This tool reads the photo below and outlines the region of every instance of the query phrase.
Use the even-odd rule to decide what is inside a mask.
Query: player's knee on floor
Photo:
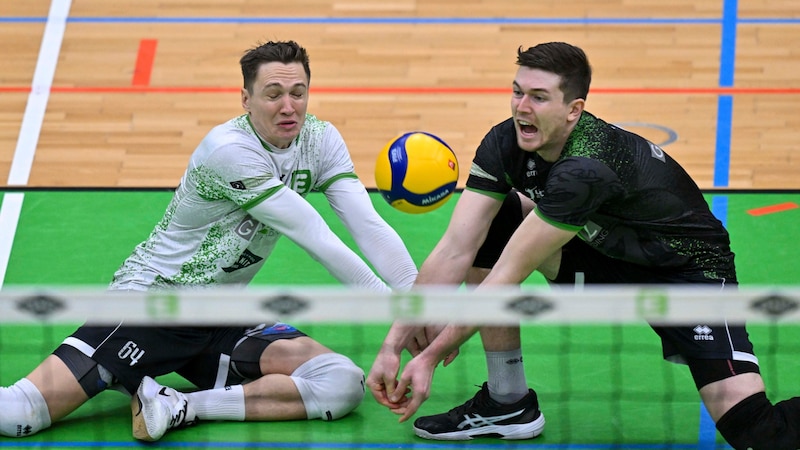
[[[716,425],[720,433],[733,448],[737,450],[751,449],[756,450],[797,450],[800,446],[800,398],[794,398],[772,405],[763,392],[752,395],[735,405],[720,418]]]
[[[357,366],[348,358],[342,355],[334,353],[328,353],[317,356],[306,362],[293,372],[291,376],[299,391],[304,403],[308,419],[320,419],[328,421],[343,417],[352,411],[360,404],[364,397],[365,391],[363,370]]]
[[[113,375],[86,355],[71,345],[62,344],[52,353],[61,359],[70,370],[89,398],[92,398],[109,387],[114,383]]]
[[[280,322],[268,324],[262,324],[245,331],[245,337],[238,342],[231,353],[231,369],[234,374],[246,380],[256,379],[263,375],[260,365],[261,357],[267,347],[280,340],[290,340],[307,335],[290,325]]]
[[[47,405],[39,390],[28,379],[23,379],[9,387],[0,387],[0,431],[0,435],[10,437],[25,437],[36,433],[50,426],[51,422]]]

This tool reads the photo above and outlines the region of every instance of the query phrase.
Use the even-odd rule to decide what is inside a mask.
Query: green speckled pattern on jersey
[[[271,253],[281,234],[251,217],[246,210],[282,190],[288,187],[303,196],[338,177],[354,176],[352,163],[340,135],[328,129],[329,123],[308,114],[301,132],[288,149],[277,149],[262,140],[253,129],[246,115],[242,115],[212,129],[193,153],[183,178],[164,214],[147,239],[136,247],[114,276],[112,288],[121,289],[228,284],[246,284],[252,279]]]
[[[578,123],[566,142],[561,158],[572,156],[591,158],[597,158],[606,153],[610,144],[608,123],[597,120],[592,120],[595,118],[590,115],[582,115]]]
[[[639,136],[608,123],[584,111],[566,143],[558,160],[552,163],[543,160],[538,153],[524,151],[518,147],[513,120],[509,119],[492,128],[478,147],[466,187],[501,199],[513,187],[537,202],[536,214],[548,223],[563,229],[578,232],[578,236],[601,253],[614,258],[650,267],[658,267],[670,272],[702,273],[709,279],[735,280],[734,260],[727,231],[711,212],[700,190],[683,168],[659,147]]]

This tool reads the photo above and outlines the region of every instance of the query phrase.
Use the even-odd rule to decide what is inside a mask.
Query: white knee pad
[[[23,437],[31,435],[50,426],[51,422],[47,405],[39,390],[28,380],[24,378],[8,388],[0,387],[0,431],[0,435],[10,437]]]
[[[308,419],[321,419],[327,421],[338,419],[346,415],[356,408],[362,401],[365,393],[364,380],[364,372],[348,358],[342,355],[334,353],[328,353],[317,356],[306,362],[293,372],[291,376],[297,387],[304,403]]]

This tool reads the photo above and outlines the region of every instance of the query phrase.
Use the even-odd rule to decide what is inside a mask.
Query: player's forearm
[[[413,338],[415,334],[419,331],[421,327],[415,325],[405,324],[395,322],[391,327],[383,343],[380,352],[390,352],[398,355],[406,348]]]
[[[380,276],[394,289],[405,291],[411,288],[417,275],[417,268],[398,233],[377,213],[365,188],[358,180],[345,178],[338,181],[328,188],[325,192],[334,210],[345,225],[363,254],[371,263]]]
[[[298,227],[288,232],[294,234],[289,237],[302,248],[308,252],[310,256],[321,263],[336,279],[347,285],[367,288],[386,293],[390,289],[374,273],[365,262],[339,239],[320,218],[316,227]]]
[[[348,285],[372,289],[383,292],[389,291],[388,286],[374,274],[370,268],[359,256],[343,243],[339,237],[332,231],[319,213],[306,201],[296,193],[288,189],[279,189],[272,197],[252,206],[248,211],[256,219],[288,237],[328,270],[336,279]]]
[[[386,224],[376,223],[369,232],[362,233],[359,242],[359,247],[381,276],[392,288],[402,291],[408,291],[414,284],[417,274],[417,268],[399,235]]]
[[[448,245],[444,238],[434,249],[429,256],[424,262],[420,268],[415,285],[453,285],[458,286],[466,280],[467,273],[473,262],[475,257],[475,253],[466,250],[458,244]]]
[[[422,351],[418,357],[429,361],[432,367],[442,361],[477,332],[479,328],[475,326],[461,326],[451,324],[444,328],[434,340]]]

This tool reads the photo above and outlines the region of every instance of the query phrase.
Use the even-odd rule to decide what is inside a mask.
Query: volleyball
[[[440,138],[430,133],[419,131],[404,133],[387,143],[378,156],[375,169],[375,179],[378,190],[386,201],[395,208],[406,213],[419,214],[437,209],[449,200],[455,190],[459,174],[457,158],[451,148]]]

